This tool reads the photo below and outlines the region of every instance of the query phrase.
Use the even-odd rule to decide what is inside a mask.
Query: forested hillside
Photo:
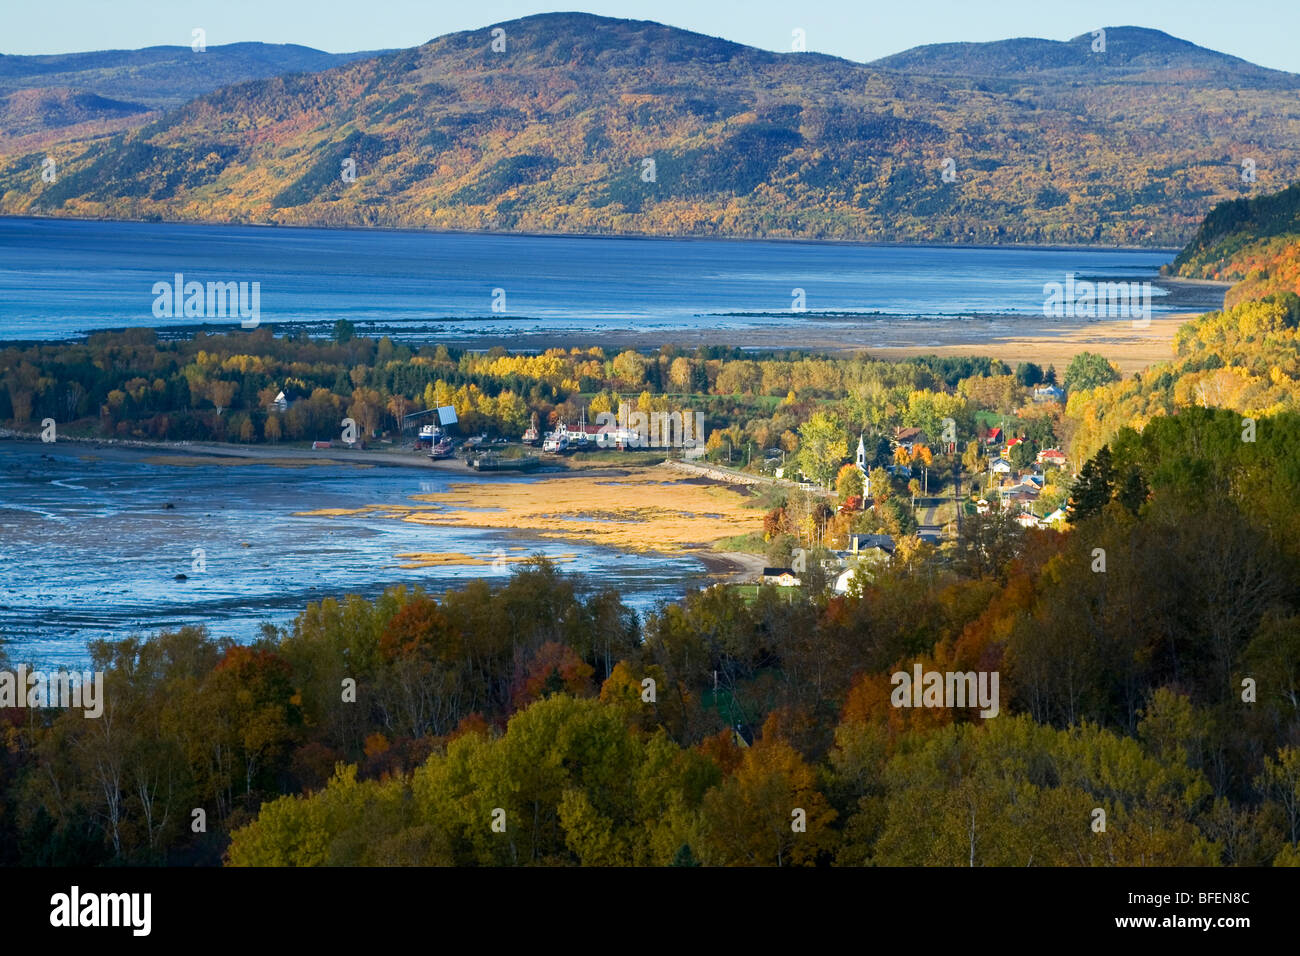
[[[94,646],[95,667],[107,672],[104,720],[85,720],[79,712],[0,710],[0,863],[197,862],[251,865],[800,865],[1259,865],[1300,863],[1300,754],[1296,742],[1300,665],[1296,497],[1300,492],[1300,418],[1290,413],[1261,421],[1257,442],[1242,442],[1236,413],[1194,408],[1120,435],[1094,465],[1071,531],[1026,531],[1000,513],[972,518],[946,554],[923,549],[895,561],[845,596],[764,587],[752,601],[725,585],[694,593],[638,621],[613,591],[566,577],[538,560],[495,589],[482,581],[439,596],[395,588],[376,600],[328,598],[307,608],[289,628],[245,648],[192,629]],[[1001,674],[999,713],[891,706],[891,674],[915,668]],[[189,827],[194,807],[206,809],[207,833]],[[1108,817],[1104,832],[1092,828],[1098,808]]]
[[[137,131],[0,157],[0,211],[10,213],[297,224],[311,223],[572,232],[1131,244],[1181,244],[1215,203],[1277,187],[1300,176],[1298,78],[1196,47],[1157,31],[1112,27],[1100,52],[1087,34],[1067,43],[1019,40],[908,52],[873,65],[812,54],[775,54],[648,22],[552,13],[440,38],[422,46],[320,72],[243,83],[210,93]],[[58,182],[43,182],[40,173],[47,154],[58,162]]]
[[[1237,282],[1226,295],[1225,302],[1230,305],[1276,293],[1300,293],[1300,182],[1281,191],[1251,199],[1239,199],[1223,203],[1212,210],[1196,234],[1168,270],[1180,276]]]
[[[289,73],[319,71],[374,54],[366,53],[333,54],[297,45],[246,42],[202,47],[201,51],[189,46],[163,46],[140,49],[42,55],[0,55],[0,152],[15,152],[65,139],[84,139],[142,125],[151,111],[171,110],[200,95],[231,84]]]

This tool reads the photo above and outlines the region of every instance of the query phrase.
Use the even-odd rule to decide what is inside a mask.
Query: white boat
[[[554,432],[547,436],[542,445],[542,451],[550,453],[562,453],[568,450],[569,446],[569,439],[567,431],[562,424]]]

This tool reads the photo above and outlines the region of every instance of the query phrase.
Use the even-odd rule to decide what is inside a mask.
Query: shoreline
[[[0,440],[46,447],[71,444],[97,451],[126,452],[132,457],[151,454],[157,456],[173,455],[244,460],[255,462],[274,464],[292,461],[300,466],[321,465],[341,465],[403,467],[468,475],[477,474],[458,458],[435,462],[419,454],[394,451],[327,449],[316,450],[297,447],[278,447],[270,445],[240,445],[216,443],[163,442],[134,439],[95,438],[80,436],[62,436],[52,443],[43,443],[37,434],[16,432],[9,429],[0,429]]]
[[[632,240],[750,242],[877,247],[982,249],[1026,249],[1048,251],[1088,251],[1167,252],[1177,254],[1184,247],[1175,245],[1099,244],[979,243],[921,241],[844,239],[788,236],[767,236],[724,234],[714,235],[619,232],[543,232],[503,229],[465,230],[408,226],[376,226],[223,221],[192,219],[128,219],[105,217],[47,215],[29,213],[0,213],[0,220],[65,221],[73,222],[203,226],[213,228],[257,228],[369,233],[374,232],[425,235],[490,236],[513,236],[548,239],[609,239]]]
[[[1206,313],[1198,311],[1153,316],[1145,326],[1135,328],[1132,319],[1077,319],[1016,316],[1012,319],[947,318],[923,321],[907,318],[875,320],[869,324],[849,322],[753,327],[740,336],[735,329],[676,330],[672,335],[649,330],[584,334],[583,342],[610,350],[655,351],[666,343],[689,349],[704,346],[738,347],[745,352],[787,352],[793,350],[844,357],[858,355],[885,360],[903,360],[926,355],[994,357],[1013,367],[1023,361],[1056,366],[1061,373],[1078,352],[1097,351],[1116,364],[1126,376],[1173,357],[1172,343],[1180,326]],[[570,348],[574,334],[556,331],[514,333],[506,343],[512,352],[542,352],[550,348]],[[442,338],[442,345],[482,352],[504,342],[501,335],[469,334]],[[799,345],[791,347],[791,333],[797,331]]]
[[[336,466],[409,468],[434,471],[453,481],[444,492],[423,492],[412,496],[412,505],[374,509],[373,517],[510,532],[522,540],[544,541],[567,540],[580,544],[608,547],[626,553],[649,553],[667,557],[688,557],[701,563],[704,575],[714,582],[756,579],[766,562],[761,555],[721,550],[708,544],[678,539],[673,547],[645,547],[611,534],[606,541],[535,515],[531,528],[514,509],[501,520],[483,520],[483,513],[444,506],[436,512],[428,512],[428,499],[441,495],[454,500],[468,493],[496,497],[502,485],[515,487],[543,482],[562,482],[552,489],[573,487],[577,493],[577,502],[570,501],[570,517],[583,517],[588,508],[602,512],[602,520],[593,526],[607,528],[611,511],[627,510],[610,506],[603,493],[610,485],[633,485],[663,477],[652,473],[665,465],[602,465],[594,462],[578,468],[563,467],[525,474],[493,473],[502,480],[479,485],[479,475],[460,460],[420,461],[418,456],[393,452],[293,449],[256,446],[234,447],[204,443],[175,443],[69,437],[47,444],[35,437],[0,429],[0,442],[12,442],[33,452],[58,446],[75,448],[78,460],[90,453],[99,457],[175,467],[259,464],[280,467]],[[694,476],[677,476],[681,493],[690,485],[742,498],[748,495],[740,484]],[[712,502],[683,518],[687,522],[704,523],[718,506]],[[639,525],[654,518],[643,511],[632,518]],[[750,520],[762,520],[756,511]],[[512,500],[526,501],[525,495]]]
[[[576,340],[614,352],[630,349],[648,354],[668,345],[691,349],[701,346],[724,346],[745,352],[790,353],[792,332],[798,334],[797,352],[841,356],[863,355],[884,360],[903,360],[923,355],[993,357],[1013,366],[1025,361],[1062,368],[1080,351],[1100,352],[1128,375],[1173,356],[1171,346],[1178,328],[1211,310],[1175,312],[1154,316],[1138,328],[1131,319],[1048,318],[1040,316],[954,316],[940,317],[882,316],[797,319],[790,323],[724,328],[701,326],[668,330],[619,329],[600,331],[566,329],[520,330],[507,333],[473,331],[429,337],[429,343],[481,353],[504,344],[512,354],[540,354],[551,348],[569,349]],[[84,335],[62,340],[0,341],[0,347],[30,348],[85,341]],[[202,329],[204,332],[235,331],[234,327]],[[363,330],[369,338],[384,330]],[[201,329],[185,327],[190,336]],[[358,460],[359,453],[349,453],[350,460]]]

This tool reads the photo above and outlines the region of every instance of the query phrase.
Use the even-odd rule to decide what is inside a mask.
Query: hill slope
[[[1238,199],[1218,205],[1210,212],[1195,235],[1174,261],[1169,271],[1181,276],[1237,282],[1226,294],[1225,303],[1230,305],[1279,293],[1300,293],[1300,186],[1299,182],[1279,192],[1250,199]]]
[[[1075,457],[1087,458],[1125,426],[1141,431],[1148,422],[1198,406],[1228,409],[1252,419],[1300,410],[1300,187],[1299,183],[1272,195],[1220,204],[1207,215],[1200,229],[1175,260],[1170,271],[1184,276],[1238,281],[1226,294],[1224,309],[1205,314],[1182,326],[1175,337],[1173,358],[1132,378],[1069,396],[1068,411],[1077,424],[1071,443]]]
[[[183,46],[160,46],[141,49],[26,56],[0,55],[0,145],[21,136],[76,127],[84,133],[83,124],[174,108],[202,94],[235,83],[294,72],[315,72],[375,55],[371,53],[333,54],[298,45],[247,42],[207,47],[201,53]],[[31,103],[78,104],[73,112],[57,105],[45,111],[27,109]]]
[[[1027,52],[993,81],[937,75],[952,55],[911,51],[890,70],[811,54],[775,54],[653,23],[554,13],[505,23],[505,51],[493,51],[490,29],[447,35],[420,46],[312,74],[270,78],[210,92],[145,128],[90,145],[72,142],[51,150],[61,174],[55,184],[40,181],[41,152],[0,158],[0,212],[249,222],[582,232],[950,240],[1182,244],[1214,203],[1300,178],[1298,80],[1152,32],[1120,27],[1108,30],[1108,59],[1091,60],[1087,76],[1030,71],[1036,57],[1076,56],[1079,42],[1028,41]],[[1243,183],[1240,164],[1247,156],[1257,163],[1258,182]]]

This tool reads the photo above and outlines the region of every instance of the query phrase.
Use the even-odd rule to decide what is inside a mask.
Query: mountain
[[[147,111],[139,104],[113,99],[96,94],[64,88],[23,89],[0,98],[0,127],[8,137],[22,137],[52,129],[64,129],[101,121],[108,121],[139,115]]]
[[[187,46],[159,46],[135,50],[117,50],[47,55],[0,55],[0,145],[17,137],[74,127],[79,135],[87,132],[85,125],[99,121],[107,123],[132,115],[142,117],[151,111],[174,108],[202,94],[236,83],[294,72],[316,72],[376,54],[366,52],[333,54],[298,45],[247,42],[207,47],[200,53]],[[52,104],[47,113],[31,109],[31,104]]]
[[[999,78],[1019,81],[1027,77],[1094,82],[1102,68],[1111,80],[1120,78],[1133,83],[1204,85],[1212,83],[1226,89],[1270,89],[1291,90],[1300,88],[1300,76],[1260,67],[1242,59],[1201,47],[1158,30],[1128,26],[1090,32],[1064,42],[1029,37],[982,43],[947,43],[922,46],[874,61],[871,65],[885,70],[929,76]]]
[[[527,231],[1005,242],[1183,244],[1215,202],[1258,194],[1300,177],[1298,77],[1260,68],[1151,30],[1108,27],[1106,53],[1093,53],[1082,37],[1065,43],[1041,40],[922,48],[871,65],[821,55],[773,53],[655,23],[575,14],[546,14],[437,38],[426,44],[310,73],[265,78],[213,90],[136,130],[42,149],[0,151],[0,212],[13,214]],[[46,156],[57,161],[57,182],[40,179]]]

